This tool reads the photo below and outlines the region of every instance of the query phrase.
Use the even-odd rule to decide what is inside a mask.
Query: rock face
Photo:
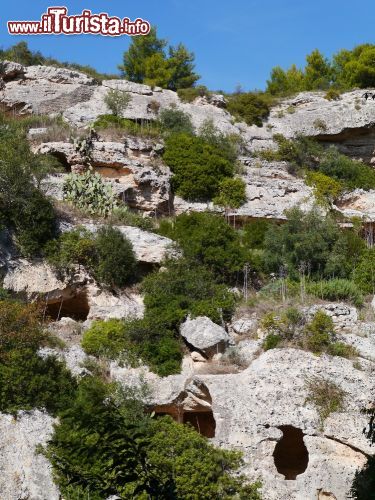
[[[22,499],[39,500],[59,500],[60,496],[57,487],[53,484],[51,466],[44,456],[36,452],[36,445],[45,445],[52,434],[53,419],[45,413],[35,410],[31,412],[19,412],[16,419],[10,415],[0,414],[0,433],[1,437],[0,448],[0,490],[2,500],[18,500]]]
[[[91,163],[94,169],[110,183],[115,193],[131,207],[147,212],[156,212],[160,214],[169,214],[171,210],[170,169],[160,162],[156,163],[153,159],[157,153],[162,149],[162,145],[149,141],[129,138],[123,143],[94,141],[91,153]],[[74,144],[61,142],[52,142],[39,145],[34,151],[41,154],[51,154],[57,157],[73,171],[81,168],[83,161],[81,154],[76,150]],[[43,182],[45,192],[58,199],[62,199],[62,189],[65,176],[50,176]]]
[[[190,345],[194,348],[202,352],[208,356],[212,356],[217,353],[223,352],[229,343],[230,338],[224,328],[214,323],[208,317],[198,317],[192,320],[188,318],[181,326],[180,331],[181,335],[186,341]]]
[[[147,378],[153,389],[153,399],[156,410],[174,415],[179,411],[203,411],[203,405],[212,412],[214,421],[214,442],[224,447],[243,450],[246,463],[242,471],[252,480],[262,479],[264,500],[316,500],[323,491],[339,499],[347,498],[356,470],[363,467],[369,454],[374,453],[362,430],[367,422],[367,417],[360,411],[373,402],[375,394],[373,379],[373,365],[363,361],[362,369],[355,368],[351,360],[323,355],[319,357],[307,352],[289,349],[271,349],[255,358],[247,369],[238,374],[216,375],[201,375],[188,378],[181,375],[168,377],[164,379]],[[316,408],[306,401],[308,394],[305,382],[307,376],[320,376],[333,381],[346,392],[345,403],[342,411],[331,414],[325,421],[322,429]],[[299,433],[307,450],[307,463],[300,464],[294,460],[300,443],[292,439],[284,441],[287,453],[276,466],[274,454],[276,445],[288,429],[293,433]],[[194,400],[192,387],[198,387],[201,401],[195,410],[186,402]],[[284,478],[294,470],[295,480]]]
[[[243,161],[246,163],[246,173],[242,177],[246,185],[246,194],[247,200],[243,206],[236,210],[231,211],[229,215],[235,215],[241,217],[284,219],[286,218],[285,211],[297,205],[303,210],[306,211],[312,208],[314,201],[312,189],[305,184],[302,179],[293,176],[287,172],[287,164],[284,162],[268,162],[257,159],[250,158]]]

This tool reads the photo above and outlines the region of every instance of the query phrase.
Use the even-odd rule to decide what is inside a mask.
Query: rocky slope
[[[292,348],[262,351],[257,317],[238,318],[224,328],[202,318],[187,321],[180,331],[191,353],[184,358],[182,374],[161,379],[145,368],[129,369],[113,363],[109,368],[112,378],[126,384],[137,384],[142,378],[147,380],[153,392],[150,406],[160,413],[169,413],[181,421],[191,421],[219,445],[243,450],[245,457],[244,473],[251,479],[262,479],[264,500],[346,499],[355,474],[372,452],[362,432],[367,420],[360,411],[374,401],[375,345],[375,323],[361,321],[356,310],[345,305],[319,302],[313,310],[323,309],[333,318],[342,341],[358,348],[358,362],[325,355],[320,357]],[[256,218],[285,219],[285,210],[297,205],[308,211],[314,203],[312,191],[303,181],[291,175],[284,162],[265,162],[250,156],[251,151],[275,146],[271,135],[278,133],[291,137],[301,133],[338,146],[345,153],[370,163],[375,145],[375,103],[362,101],[362,91],[348,92],[339,101],[327,101],[321,93],[303,93],[276,106],[262,128],[235,122],[224,107],[222,99],[199,99],[191,104],[182,103],[174,92],[120,80],[109,80],[99,84],[84,74],[66,69],[38,66],[25,67],[6,61],[0,68],[2,78],[0,101],[5,107],[24,113],[60,114],[73,127],[87,126],[99,116],[110,112],[103,99],[110,89],[117,88],[130,93],[132,100],[123,117],[140,120],[156,118],[148,105],[155,100],[163,110],[173,105],[189,113],[196,129],[209,117],[222,132],[239,134],[245,142],[245,155],[242,160],[247,202],[231,214],[243,219]],[[116,295],[102,289],[81,269],[68,279],[62,279],[45,262],[20,259],[6,243],[0,241],[0,265],[5,288],[30,300],[40,300],[57,321],[50,327],[68,345],[57,353],[77,375],[86,356],[79,345],[82,331],[95,319],[142,317],[144,310],[143,301],[137,290],[130,289]],[[204,204],[188,203],[172,195],[170,187],[171,171],[159,160],[163,145],[157,141],[128,137],[111,141],[101,136],[93,144],[91,155],[93,168],[101,174],[130,206],[148,215],[164,215],[217,208]],[[52,430],[52,419],[41,412],[21,413],[16,420],[8,415],[0,415],[0,425],[4,439],[0,446],[0,498],[44,500],[59,498],[47,460],[35,453],[36,443],[44,444]],[[330,415],[322,428],[317,411],[307,400],[306,376],[326,376],[346,392],[345,410]],[[132,243],[138,262],[146,266],[158,266],[171,251],[172,240],[129,226],[118,227]],[[41,132],[33,132],[30,137],[34,152],[54,154],[70,171],[80,170],[82,158],[69,140],[39,142],[34,140]],[[369,221],[375,220],[374,192],[356,191],[345,195],[336,207],[346,216],[358,215]],[[300,447],[304,455],[292,471],[274,456],[277,445],[284,437],[291,448]],[[45,178],[42,189],[57,201],[62,199],[64,173]],[[235,366],[225,361],[225,351],[234,346],[242,362]],[[88,230],[95,231],[99,224],[93,221],[83,221]],[[71,228],[74,223],[62,224],[63,231]]]

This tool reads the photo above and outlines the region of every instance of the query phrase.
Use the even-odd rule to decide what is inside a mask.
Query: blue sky
[[[100,71],[114,73],[130,41],[127,37],[113,38],[89,35],[63,36],[11,36],[7,34],[6,20],[39,20],[41,14],[51,5],[65,5],[71,14],[78,14],[86,7],[94,12],[107,12],[111,15],[134,18],[141,17],[158,26],[159,36],[168,39],[171,44],[182,42],[196,54],[196,70],[202,77],[201,82],[210,88],[231,91],[239,84],[245,89],[263,88],[272,67],[276,65],[287,67],[293,63],[303,65],[306,54],[317,48],[328,56],[342,48],[351,48],[357,44],[366,42],[375,43],[375,3],[371,0],[360,0],[355,2],[344,0],[189,0],[137,0],[133,2],[121,0],[104,1],[100,0],[70,1],[50,3],[39,0],[3,0],[1,8],[0,31],[0,47],[5,48],[21,40],[26,40],[32,50],[39,50],[45,55],[69,61],[92,65]]]

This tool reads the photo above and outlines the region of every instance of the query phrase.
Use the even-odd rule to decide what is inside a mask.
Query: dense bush
[[[132,245],[122,234],[118,229],[104,226],[100,228],[95,236],[95,256],[92,268],[93,273],[98,282],[113,287],[124,287],[135,277],[136,271],[136,261]]]
[[[230,226],[225,221],[222,217],[208,213],[193,213],[179,215],[172,224],[165,223],[161,225],[160,232],[178,242],[183,251],[186,258],[207,267],[220,280],[231,280],[240,271],[241,271],[246,260],[244,251],[240,244],[239,234]]]
[[[118,130],[131,135],[143,137],[159,138],[162,132],[159,122],[151,120],[139,123],[131,120],[113,115],[100,115],[94,123],[94,128],[100,132],[100,130],[113,129]]]
[[[142,288],[145,293],[146,314],[151,314],[156,324],[163,324],[172,329],[178,327],[181,321],[185,319],[189,313],[193,316],[199,316],[204,315],[210,317],[214,322],[221,323],[222,318],[229,320],[233,311],[235,302],[233,294],[223,285],[216,284],[211,273],[202,266],[194,265],[181,259],[177,261],[170,261],[164,271],[153,273],[145,278]]]
[[[334,337],[334,327],[333,323],[332,318],[322,311],[317,311],[314,316],[311,322],[307,324],[305,328],[306,338],[307,347],[315,353],[320,353],[326,351],[329,347]]]
[[[244,246],[255,249],[259,249],[263,248],[265,236],[267,232],[274,224],[272,220],[262,219],[255,219],[245,224],[242,229],[241,234],[241,238]]]
[[[232,94],[228,99],[227,110],[238,120],[243,121],[249,125],[256,125],[260,127],[263,125],[263,121],[269,116],[270,109],[266,97],[260,93],[247,92],[249,93],[240,93]]]
[[[202,138],[193,136],[186,134],[173,134],[167,138],[165,146],[164,160],[171,169],[174,175],[172,179],[173,187],[177,194],[188,200],[197,201],[206,201],[210,200],[217,194],[220,183],[224,178],[232,176],[234,171],[233,163],[228,160],[222,153],[219,147],[216,147]]]
[[[66,273],[73,271],[76,265],[81,265],[91,272],[98,282],[105,286],[122,288],[131,282],[136,277],[136,260],[131,244],[118,229],[108,226],[103,226],[94,234],[82,227],[77,228],[71,231],[64,233],[56,240],[50,242],[45,248],[45,254],[49,262],[61,272]]]
[[[279,273],[282,268],[291,278],[296,278],[300,275],[309,276],[314,279],[320,279],[324,276],[346,278],[350,276],[352,268],[361,256],[363,251],[364,243],[354,230],[341,231],[336,222],[329,216],[322,216],[315,210],[304,214],[300,209],[294,208],[288,212],[288,220],[282,225],[270,228],[265,235],[264,267],[267,271]]]
[[[198,86],[188,88],[178,89],[177,91],[178,95],[182,102],[193,102],[196,98],[201,97],[209,97],[210,94],[207,88],[203,85],[196,85]]]
[[[33,305],[25,305],[17,301],[1,300],[0,305],[0,412],[15,412],[20,409],[45,408],[50,412],[54,414],[67,407],[74,394],[75,388],[75,383],[65,365],[52,356],[41,357],[37,354],[38,348],[48,343],[48,337],[40,324],[40,316],[38,308]]]
[[[224,207],[227,209],[234,209],[238,208],[246,202],[246,186],[243,180],[239,178],[225,178],[219,183],[218,190],[218,194],[213,200],[214,204]]]
[[[358,264],[353,271],[353,279],[357,286],[366,294],[375,294],[375,249],[366,249],[363,254]]]
[[[239,498],[249,500],[260,500],[258,484],[248,485],[242,476],[232,475],[241,466],[241,455],[237,452],[217,449],[190,427],[175,423],[168,417],[153,419],[145,414],[138,393],[129,388],[121,390],[113,386],[105,385],[90,377],[81,381],[75,402],[62,416],[48,447],[47,454],[52,463],[61,492],[68,498],[79,498],[81,494],[85,497],[96,500],[114,495],[124,498],[174,498],[189,499],[196,498],[197,491],[201,500],[210,500],[214,498]]]
[[[93,322],[89,329],[84,332],[83,338],[81,344],[87,354],[99,357],[103,356],[114,359],[123,351],[129,348],[126,336],[124,322],[117,319],[110,319],[106,321],[97,321]]]
[[[337,199],[342,194],[343,188],[340,182],[320,172],[309,172],[306,178],[306,184],[313,186],[315,198],[320,205],[330,208]]]
[[[340,279],[339,278],[324,281],[308,282],[306,285],[306,289],[307,293],[328,301],[341,301],[343,300],[348,301],[359,307],[363,305],[363,296],[358,286],[352,280]]]
[[[94,237],[92,233],[83,227],[79,227],[61,234],[58,239],[52,240],[45,246],[44,251],[49,263],[62,272],[68,272],[74,269],[74,265],[81,265],[88,268],[91,266],[94,260],[95,246]]]
[[[0,223],[4,226],[15,231],[17,241],[22,252],[28,256],[38,254],[43,245],[56,234],[56,219],[52,204],[45,196],[36,189],[35,185],[47,171],[53,171],[55,167],[55,162],[32,153],[26,138],[26,132],[22,122],[18,123],[0,115],[0,155],[1,159],[0,172]]]
[[[194,131],[190,116],[186,113],[184,111],[173,108],[168,108],[162,110],[159,115],[159,121],[161,130],[168,134],[173,133],[177,134],[181,133],[193,135]]]

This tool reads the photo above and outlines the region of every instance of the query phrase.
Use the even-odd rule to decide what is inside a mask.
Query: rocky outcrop
[[[0,491],[2,500],[18,500],[22,499],[39,500],[59,500],[60,494],[52,479],[52,470],[51,466],[45,457],[36,451],[37,445],[45,445],[52,434],[54,420],[46,414],[37,410],[31,412],[19,411],[16,418],[11,415],[0,414]]]
[[[171,210],[171,194],[170,185],[171,171],[160,161],[156,162],[152,159],[162,150],[163,146],[155,142],[131,138],[127,138],[123,143],[94,141],[90,153],[90,162],[95,171],[101,174],[106,181],[110,183],[115,193],[131,207],[147,212],[155,212],[159,214],[169,214]],[[33,151],[42,154],[51,154],[55,156],[73,171],[80,170],[84,161],[81,154],[72,143],[56,142],[51,142],[38,145]],[[62,199],[63,195],[62,190],[65,177],[64,174],[48,176],[43,182],[42,187],[46,193],[58,199]]]
[[[195,349],[210,357],[218,353],[223,352],[228,345],[230,338],[224,328],[214,323],[207,317],[198,317],[194,319],[188,318],[181,326],[180,333],[187,343]]]
[[[373,128],[375,121],[375,106],[372,100],[367,101],[362,97],[365,90],[355,90],[341,95],[339,100],[326,100],[324,92],[303,92],[292,98],[282,100],[277,106],[273,107],[264,127],[260,128],[254,126],[243,132],[246,139],[253,148],[258,149],[267,148],[273,145],[272,138],[273,134],[281,134],[288,138],[292,138],[299,134],[316,138],[325,143],[337,145],[342,152],[369,162],[372,158],[375,145],[375,132]]]
[[[243,471],[251,480],[260,479],[263,485],[264,500],[316,500],[320,491],[330,493],[338,499],[347,498],[356,470],[363,467],[369,454],[373,452],[369,442],[362,432],[368,417],[360,412],[373,402],[375,394],[373,379],[373,363],[361,360],[361,369],[355,368],[351,360],[323,355],[319,357],[307,352],[289,349],[273,349],[252,358],[249,368],[237,374],[195,376],[191,379],[181,375],[159,379],[143,374],[153,391],[151,404],[159,411],[174,414],[192,410],[186,402],[194,399],[186,388],[198,387],[207,410],[212,411],[215,424],[214,441],[224,447],[242,450],[246,461]],[[300,429],[308,459],[306,470],[296,475],[296,480],[285,480],[284,473],[278,472],[273,454],[277,443],[282,439],[284,426]],[[333,413],[325,420],[323,430],[316,408],[307,402],[306,378],[314,376],[324,377],[334,382],[346,392],[343,411]],[[123,370],[112,374],[120,380],[129,383],[131,379]],[[293,444],[288,453],[293,458]],[[202,405],[195,411],[203,411]],[[288,469],[288,462],[283,465]]]
[[[230,211],[229,215],[247,218],[269,218],[281,220],[286,218],[285,211],[297,205],[304,211],[310,210],[314,203],[314,198],[312,189],[305,184],[303,180],[288,173],[286,162],[268,162],[253,158],[243,159],[246,166],[246,172],[242,177],[246,185],[246,203],[236,210]]]
[[[328,304],[317,304],[312,306],[305,311],[308,319],[311,320],[314,315],[318,311],[322,311],[330,317],[331,317],[335,327],[344,330],[353,330],[358,320],[358,313],[356,308],[343,303],[330,303]]]
[[[135,227],[118,225],[115,227],[131,242],[137,261],[141,263],[150,264],[160,264],[166,257],[176,255],[176,252],[173,248],[173,241],[170,239]],[[101,226],[100,224],[82,224],[85,228],[92,232],[96,232]]]
[[[10,65],[15,63],[6,62],[5,68],[7,72],[5,83],[0,92],[0,101],[7,107],[18,110],[22,113],[30,112],[34,113],[55,114],[64,111],[71,106],[78,103],[82,103],[89,100],[92,96],[95,88],[93,79],[82,73],[64,68],[57,68],[49,66],[43,66],[15,67]]]

